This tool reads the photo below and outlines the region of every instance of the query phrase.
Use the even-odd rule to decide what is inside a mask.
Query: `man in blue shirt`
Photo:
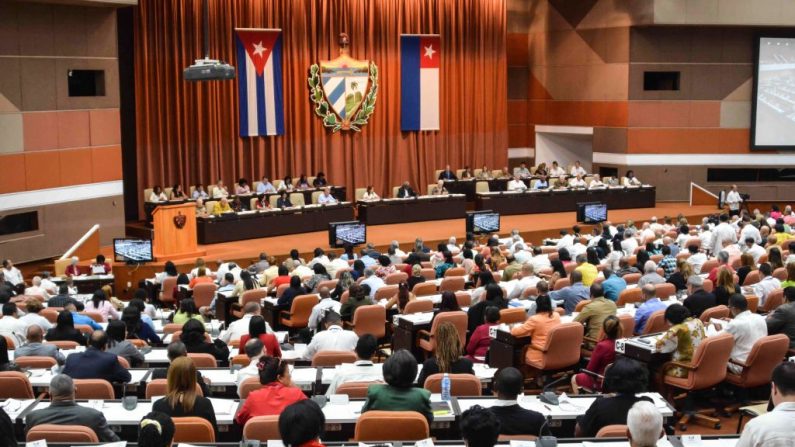
[[[576,270],[571,272],[570,277],[570,281],[571,285],[555,291],[550,292],[550,298],[554,301],[563,301],[563,306],[567,314],[571,314],[575,310],[576,306],[580,301],[590,299],[590,289],[582,284],[582,273]]]
[[[604,294],[605,297],[613,301],[617,301],[618,297],[622,291],[627,288],[627,284],[625,280],[608,268],[604,268],[603,272],[605,279],[602,283]]]
[[[662,253],[664,256],[660,262],[658,266],[664,270],[664,276],[666,280],[675,272],[676,268],[676,259],[674,254],[672,254],[670,246],[664,245],[662,247]]]
[[[649,318],[654,312],[668,308],[656,295],[656,287],[652,284],[646,284],[642,289],[641,305],[636,309],[635,316],[635,333],[638,334],[642,333]]]
[[[74,303],[69,303],[63,308],[72,314],[73,318],[74,325],[86,325],[90,326],[94,330],[102,330],[102,327],[94,321],[91,317],[77,313]]]

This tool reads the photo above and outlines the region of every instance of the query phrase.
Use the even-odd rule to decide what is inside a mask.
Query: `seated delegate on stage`
[[[329,187],[324,187],[323,192],[318,196],[317,203],[323,205],[328,205],[337,204],[338,200],[332,195]]]
[[[267,177],[262,177],[261,182],[257,185],[256,192],[258,194],[271,194],[277,192],[275,188],[271,183]]]
[[[375,192],[372,185],[368,185],[363,195],[362,196],[361,201],[375,201],[380,200],[380,198],[376,192],[375,194]]]
[[[524,179],[528,178],[532,175],[531,174],[530,170],[527,168],[527,164],[525,162],[521,162],[519,167],[515,168],[514,169],[513,173],[515,177],[518,177]]]
[[[168,201],[168,197],[162,189],[160,185],[155,185],[153,188],[151,193],[148,199],[149,202],[164,202]]]
[[[191,198],[195,200],[197,199],[201,199],[206,200],[210,198],[208,193],[207,193],[203,184],[197,184],[192,194],[191,193]]]
[[[299,190],[303,190],[310,189],[311,187],[305,174],[301,174],[295,184],[295,188]]]
[[[320,188],[325,187],[329,184],[325,176],[324,172],[320,171],[316,175],[315,179],[312,181],[312,185],[316,188]]]
[[[234,211],[231,206],[227,198],[223,197],[218,201],[215,204],[211,213],[215,216],[219,216],[226,213],[233,213]]]
[[[521,180],[519,176],[514,176],[513,179],[508,182],[507,187],[507,191],[517,191],[519,192],[527,190],[527,185]]]
[[[438,179],[439,180],[445,181],[445,180],[449,181],[453,181],[458,180],[458,179],[455,173],[451,168],[450,165],[446,165],[445,169],[439,174]]]
[[[626,173],[625,181],[623,186],[641,186],[642,184],[640,180],[634,175],[634,171],[630,170]]]
[[[404,198],[417,197],[417,193],[412,189],[408,181],[405,181],[397,191],[397,198]]]
[[[582,167],[580,162],[578,159],[571,168],[570,173],[571,177],[583,177],[587,175],[587,174],[586,170]]]
[[[445,188],[443,180],[439,180],[434,188],[432,188],[430,192],[429,190],[429,195],[435,195],[433,196],[442,195],[447,195],[449,191]]]
[[[228,189],[226,187],[223,181],[219,179],[216,184],[212,194],[213,199],[227,198],[229,195]]]
[[[289,208],[293,207],[293,205],[288,196],[286,191],[282,190],[279,194],[276,205],[279,208]]]
[[[555,178],[566,175],[565,169],[559,166],[557,161],[553,161],[551,167],[549,171],[549,176]]]
[[[235,194],[238,195],[250,195],[251,193],[251,189],[246,178],[240,178],[235,186]]]

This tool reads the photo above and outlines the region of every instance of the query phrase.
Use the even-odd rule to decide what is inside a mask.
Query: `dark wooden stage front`
[[[234,261],[244,267],[249,265],[263,251],[282,261],[292,248],[298,249],[302,256],[311,258],[311,252],[317,247],[329,249],[327,231],[316,232],[206,245],[199,245],[200,249],[206,251],[205,259],[213,268],[218,260]],[[454,235],[462,241],[465,235],[465,219],[457,219],[372,226],[368,226],[368,240],[383,250],[396,239],[404,250],[410,249],[416,237],[422,237],[429,247],[435,248],[436,244]],[[556,236],[561,228],[570,228],[576,221],[575,212],[501,216],[501,234],[507,234],[513,229],[518,229],[526,240],[538,244],[543,238]],[[691,206],[681,203],[657,203],[656,208],[646,208],[610,211],[609,218],[613,223],[624,222],[629,219],[642,222],[655,215],[660,219],[666,216],[684,215],[692,222],[717,211],[715,206]],[[163,262],[155,262],[137,267],[114,264],[113,270],[116,278],[115,291],[122,298],[129,297],[139,281],[153,276],[163,268]],[[180,271],[188,271],[196,259],[190,258],[175,261]],[[102,251],[110,260],[112,256],[111,247],[104,247]]]

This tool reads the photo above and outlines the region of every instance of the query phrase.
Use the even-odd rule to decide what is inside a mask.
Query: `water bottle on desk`
[[[451,380],[448,373],[444,373],[441,383],[441,396],[442,400],[446,402],[451,400]]]

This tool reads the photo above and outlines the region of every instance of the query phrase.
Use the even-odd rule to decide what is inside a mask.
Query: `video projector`
[[[188,67],[184,70],[183,76],[186,81],[228,80],[229,79],[234,79],[235,75],[235,69],[230,65],[217,60],[206,58],[195,60],[195,64]]]

